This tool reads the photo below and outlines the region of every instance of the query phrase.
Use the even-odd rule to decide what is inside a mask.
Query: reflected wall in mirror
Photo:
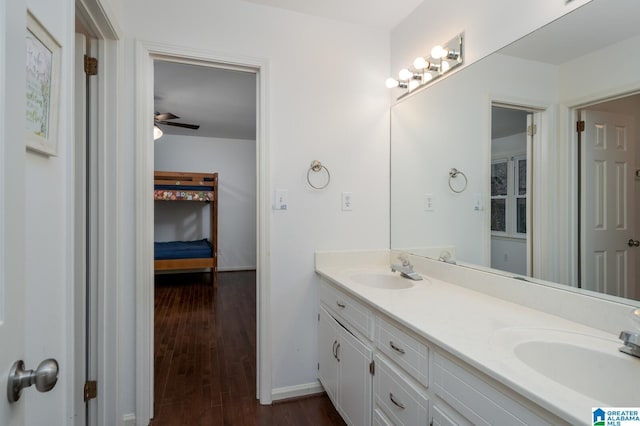
[[[640,237],[639,213],[640,179],[634,175],[640,164],[636,124],[640,122],[640,107],[636,93],[640,93],[640,55],[635,54],[640,44],[640,28],[635,21],[640,14],[640,3],[634,0],[594,0],[549,25],[394,105],[391,111],[391,248],[422,255],[431,247],[453,246],[455,260],[467,266],[502,269],[504,273],[589,289],[625,298],[629,303],[640,299],[640,269],[640,249],[633,245]],[[510,135],[498,135],[499,122],[492,122],[505,107],[531,113],[528,124],[537,130],[525,140],[525,152],[499,153],[498,144]],[[517,252],[495,244],[501,236],[504,241],[524,240],[524,263],[504,262]],[[464,172],[469,182],[463,193],[451,192],[448,182],[451,167]],[[492,179],[506,170],[505,189],[495,186]],[[600,157],[602,140],[614,149],[610,157]],[[613,113],[630,119],[605,121]],[[577,121],[585,121],[585,131],[577,131]],[[597,245],[612,240],[616,242],[606,247]],[[614,230],[625,231],[614,237]]]

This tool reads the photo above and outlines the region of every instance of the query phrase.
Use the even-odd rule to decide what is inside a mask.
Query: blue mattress
[[[181,241],[159,242],[154,242],[154,259],[157,260],[176,259],[193,258],[208,258],[212,257],[212,245],[206,238],[201,240],[193,241]]]

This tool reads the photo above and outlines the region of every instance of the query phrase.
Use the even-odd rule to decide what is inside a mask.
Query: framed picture
[[[28,11],[26,38],[26,113],[25,130],[26,148],[50,156],[57,156],[60,74],[60,56],[61,46],[32,14]]]

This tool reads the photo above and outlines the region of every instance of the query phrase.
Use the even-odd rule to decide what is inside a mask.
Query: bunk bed
[[[173,202],[206,203],[210,204],[210,233],[209,238],[193,241],[178,241],[154,242],[154,267],[155,271],[210,269],[214,290],[217,290],[217,227],[218,205],[218,173],[178,172],[156,171],[154,175],[154,202]]]

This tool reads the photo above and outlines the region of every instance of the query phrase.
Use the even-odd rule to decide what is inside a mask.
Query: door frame
[[[122,225],[121,210],[118,203],[120,183],[113,185],[119,175],[117,156],[120,130],[119,125],[119,102],[122,84],[120,79],[122,36],[112,12],[104,7],[102,0],[75,0],[75,17],[80,19],[95,41],[99,70],[95,84],[95,113],[91,115],[96,141],[96,170],[91,172],[97,184],[96,211],[90,213],[97,229],[95,251],[91,256],[96,259],[95,281],[93,285],[97,303],[94,312],[89,312],[95,325],[89,338],[95,342],[95,353],[91,354],[96,370],[98,389],[94,421],[100,425],[120,424],[117,374],[112,373],[118,371],[118,352],[119,340],[117,283],[122,281],[118,253]],[[68,398],[75,425],[86,425],[83,389],[85,379],[87,338],[81,330],[86,330],[86,302],[85,275],[82,271],[86,270],[84,245],[74,244],[74,264],[81,262],[82,266],[74,265],[73,316],[74,322],[71,326],[73,335],[73,362],[74,378],[73,385],[68,387],[70,394]],[[76,217],[85,205],[85,194],[74,193],[74,215],[72,228],[77,242],[86,237],[85,219]],[[70,179],[86,179],[86,173],[76,164]],[[81,142],[76,140],[75,155],[84,151],[77,151],[77,145]]]
[[[256,155],[257,201],[257,272],[256,277],[257,317],[256,380],[257,397],[261,404],[270,404],[272,400],[271,366],[270,269],[268,258],[270,243],[270,190],[268,122],[268,62],[263,59],[241,57],[215,52],[198,50],[158,43],[138,41],[136,45],[136,98],[135,133],[137,142],[135,147],[136,241],[136,369],[136,422],[146,425],[153,416],[154,346],[154,302],[153,239],[153,195],[154,150],[151,121],[154,112],[153,91],[153,63],[156,59],[218,67],[250,69],[256,71],[257,109]]]
[[[554,131],[552,119],[553,113],[553,106],[546,103],[501,95],[494,94],[488,96],[487,109],[487,134],[486,139],[484,169],[483,175],[490,176],[492,135],[491,114],[493,106],[527,111],[533,115],[533,124],[537,126],[537,131],[533,138],[532,144],[527,150],[528,173],[528,213],[527,224],[528,228],[527,247],[527,269],[532,277],[541,278],[544,271],[548,269],[549,261],[548,247],[551,245],[546,235],[535,240],[532,236],[535,229],[550,229],[550,222],[543,201],[542,196],[549,193],[548,189],[553,181],[547,174],[535,172],[537,164],[551,164],[549,159],[550,151],[548,145]],[[485,216],[484,236],[485,240],[485,253],[488,253],[486,261],[487,266],[491,264],[491,232],[490,197],[491,191],[489,179],[484,184],[485,191],[484,204],[488,212]]]
[[[584,99],[579,102],[574,102],[567,106],[569,124],[568,126],[571,131],[570,140],[570,149],[572,164],[575,164],[575,172],[572,176],[571,182],[574,189],[574,195],[571,200],[572,212],[572,218],[577,218],[573,233],[574,231],[573,243],[575,247],[575,253],[577,260],[572,272],[575,280],[575,286],[582,289],[582,265],[584,261],[583,256],[582,243],[583,233],[582,225],[583,219],[583,214],[580,195],[582,182],[580,165],[582,161],[582,153],[580,149],[581,137],[581,133],[576,131],[576,123],[584,118],[581,115],[581,111],[587,110],[602,103],[614,101],[634,96],[640,96],[640,86],[635,84],[625,88],[622,92],[611,93],[605,96],[594,97],[587,100]],[[636,140],[639,140],[640,123],[635,122]],[[616,297],[603,293],[599,293],[605,297]],[[635,228],[640,229],[640,223],[637,223]],[[638,270],[636,276],[636,281],[639,279]],[[640,145],[635,148],[640,150]]]

